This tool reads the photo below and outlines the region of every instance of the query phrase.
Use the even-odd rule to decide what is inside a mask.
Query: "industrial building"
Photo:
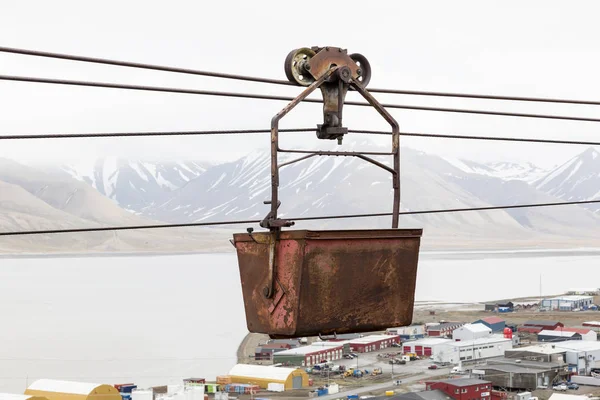
[[[457,364],[466,361],[470,361],[495,357],[503,356],[505,351],[513,348],[513,340],[498,335],[493,337],[462,341],[450,341],[440,345],[437,349],[437,354],[433,356],[433,360],[437,363],[446,364]]]
[[[311,366],[320,363],[324,360],[333,361],[341,359],[343,355],[344,343],[342,342],[318,342],[310,345],[282,351],[273,354],[273,363],[280,363],[287,366]]]
[[[401,342],[399,336],[385,335],[371,335],[360,338],[351,340],[348,341],[351,351],[361,353],[374,351],[390,347],[395,343]]]
[[[598,337],[597,332],[593,331],[592,329],[584,328],[562,327],[564,328],[559,328],[556,330],[560,330],[564,332],[574,332],[578,333],[581,337],[581,340],[588,341],[597,341]]]
[[[500,309],[506,310],[510,312],[511,311],[513,311],[514,307],[514,303],[509,301],[510,302],[507,302],[489,303],[485,304],[485,311],[500,311]]]
[[[506,350],[504,356],[507,358],[522,360],[544,362],[549,362],[564,363],[565,354],[565,350],[559,348],[557,344],[541,344],[514,349]]]
[[[456,400],[468,400],[491,399],[491,395],[492,387],[491,382],[479,379],[465,378],[461,378],[457,379],[451,379],[426,382],[426,386],[427,390],[440,390]]]
[[[386,334],[391,335],[399,336],[403,340],[414,340],[422,338],[425,336],[426,330],[425,325],[421,324],[422,325],[414,325],[402,327],[390,328],[386,329]]]
[[[541,304],[541,308],[548,310],[568,311],[572,311],[576,309],[582,310],[586,309],[593,304],[593,296],[567,295],[566,296],[562,296],[545,299],[542,300]]]
[[[34,381],[25,391],[25,395],[40,397],[44,397],[49,400],[122,400],[121,396],[118,390],[114,387],[109,385],[101,384],[77,382],[55,380],[45,379]]]
[[[433,337],[451,337],[454,330],[465,324],[461,322],[444,322],[436,325],[429,326],[427,332],[428,336]]]
[[[237,364],[231,370],[229,374],[232,382],[237,383],[244,383],[256,385],[263,389],[267,389],[270,383],[280,384],[284,385],[285,390],[298,389],[308,386],[308,374],[302,369],[268,366],[241,364]]]
[[[528,320],[523,325],[518,328],[518,333],[530,333],[537,334],[543,330],[554,330],[560,327],[564,327],[564,324],[558,321],[546,320]]]
[[[258,346],[255,350],[255,360],[272,360],[272,355],[277,352],[291,349],[290,345],[286,343],[269,343],[264,345]]]
[[[484,318],[483,318],[472,323],[475,324],[482,324],[490,328],[493,333],[499,333],[503,332],[504,328],[506,327],[506,323],[503,319],[496,316],[492,316]]]
[[[402,343],[403,354],[414,353],[420,356],[431,356],[435,357],[438,353],[441,346],[451,341],[450,339],[442,338],[425,338],[414,341],[406,342]]]
[[[458,328],[453,331],[452,336],[453,340],[458,341],[471,340],[490,337],[492,334],[492,330],[484,324],[476,323],[478,324],[466,324]]]
[[[580,334],[576,332],[568,331],[564,331],[560,328],[556,330],[543,330],[538,333],[537,337],[539,342],[560,342],[570,340],[581,340],[582,338]]]
[[[580,288],[578,289],[569,289],[566,294],[569,295],[580,295],[595,296],[600,294],[600,289],[596,288]]]
[[[584,341],[569,341],[565,342],[557,343],[554,347],[559,350],[563,351],[565,355],[565,360],[571,371],[581,375],[589,375],[593,369],[600,368],[600,342]]]
[[[560,371],[564,371],[562,363],[554,363],[527,361],[504,358],[489,360],[486,366],[479,366],[476,368],[486,373],[484,375],[487,380],[491,381],[493,386],[513,390],[528,390],[533,391],[540,385],[550,386]]]

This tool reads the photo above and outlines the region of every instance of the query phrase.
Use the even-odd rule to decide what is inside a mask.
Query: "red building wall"
[[[491,400],[491,395],[492,387],[490,382],[485,382],[467,386],[460,386],[454,385],[445,381],[440,382],[430,382],[426,383],[427,390],[440,390],[444,392],[455,400],[479,400],[477,399]]]
[[[391,347],[393,343],[399,343],[400,341],[399,336],[390,336],[389,338],[383,339],[366,344],[362,343],[351,343],[349,344],[352,351],[362,353],[367,352],[374,351],[386,348]]]

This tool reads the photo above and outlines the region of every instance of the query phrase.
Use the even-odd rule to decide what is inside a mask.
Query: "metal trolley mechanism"
[[[264,203],[270,205],[270,211],[259,224],[270,232],[234,234],[234,244],[237,250],[245,302],[248,329],[252,332],[267,333],[273,337],[309,336],[323,334],[367,331],[411,321],[414,302],[414,289],[421,230],[398,230],[400,205],[400,163],[398,123],[366,89],[371,77],[371,65],[362,54],[348,54],[346,49],[335,47],[313,47],[292,50],[286,58],[284,68],[288,81],[307,88],[271,119],[271,199]],[[279,198],[279,169],[316,156],[334,156],[357,157],[391,173],[393,178],[392,230],[312,231],[282,231],[294,225],[294,221],[278,218]],[[348,89],[357,91],[392,127],[392,144],[390,152],[320,151],[283,149],[279,145],[279,121],[318,88],[322,91],[323,103],[323,123],[316,126],[316,137],[323,140],[336,140],[341,145],[348,130],[343,124],[343,106]],[[366,304],[384,296],[388,298],[390,307],[383,307],[368,317],[362,307],[351,307],[345,311],[341,303],[332,309],[327,308],[320,313],[309,311],[314,300],[331,302],[338,290],[327,284],[333,278],[344,283],[349,291],[357,282],[373,296],[364,299]],[[300,157],[281,164],[278,163],[278,153],[297,153]],[[393,156],[393,168],[374,159],[373,156]],[[323,254],[328,254],[326,266]]]

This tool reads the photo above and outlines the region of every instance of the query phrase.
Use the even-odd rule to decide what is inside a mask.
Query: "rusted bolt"
[[[358,75],[362,75],[362,71],[359,67],[359,70],[358,68],[356,72],[357,74]]]
[[[306,71],[310,71],[311,67],[310,64],[306,63],[305,62],[304,66],[303,66]]]
[[[270,296],[270,290],[269,288],[265,286],[263,289],[263,294],[265,298],[269,298]]]

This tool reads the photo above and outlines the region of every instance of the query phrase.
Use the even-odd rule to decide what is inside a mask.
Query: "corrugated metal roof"
[[[485,338],[480,338],[472,340],[456,341],[451,341],[446,344],[455,347],[470,347],[476,345],[489,344],[494,343],[511,342],[513,340],[498,336],[493,337]]]
[[[485,325],[480,323],[477,323],[473,324],[466,324],[461,327],[457,328],[457,330],[461,329],[465,329],[468,330],[473,333],[484,332],[490,333],[491,329]]]
[[[46,379],[41,379],[32,383],[27,390],[31,390],[64,393],[69,393],[83,395],[88,395],[98,387],[103,384],[79,382],[65,381]]]
[[[535,327],[544,326],[552,326],[556,325],[560,323],[559,321],[545,320],[529,320],[524,323],[523,326],[531,326]]]
[[[335,350],[343,348],[343,342],[335,342],[337,346],[313,345],[305,346],[282,351],[275,353],[279,356],[284,355],[305,355],[313,353],[318,353],[330,350]]]
[[[444,383],[458,387],[464,387],[468,386],[479,385],[490,384],[491,382],[479,379],[469,378],[456,378],[454,379],[441,380],[435,381],[431,381],[433,384],[433,382]]]
[[[290,374],[296,370],[295,368],[291,368],[268,366],[241,364],[236,364],[230,371],[228,375],[249,377],[261,379],[270,379],[280,381],[286,381]]]
[[[390,340],[394,338],[394,336],[390,335],[369,335],[371,336],[366,336],[361,338],[353,339],[347,341],[351,344],[368,344],[384,340]]]
[[[600,321],[586,321],[588,322],[583,322],[583,326],[600,327]]]
[[[495,324],[505,322],[504,320],[498,317],[494,316],[490,317],[482,318],[481,321],[484,321],[490,324]]]
[[[554,393],[550,396],[549,400],[589,400],[589,397],[584,395],[575,395],[558,393]]]
[[[591,329],[579,328],[568,327],[562,327],[564,328],[559,328],[555,329],[558,331],[569,332],[573,332],[581,334],[588,334],[593,331]]]
[[[575,336],[578,332],[571,332],[560,330],[543,330],[538,333],[538,336],[542,336],[561,337],[565,337],[567,338]]]

